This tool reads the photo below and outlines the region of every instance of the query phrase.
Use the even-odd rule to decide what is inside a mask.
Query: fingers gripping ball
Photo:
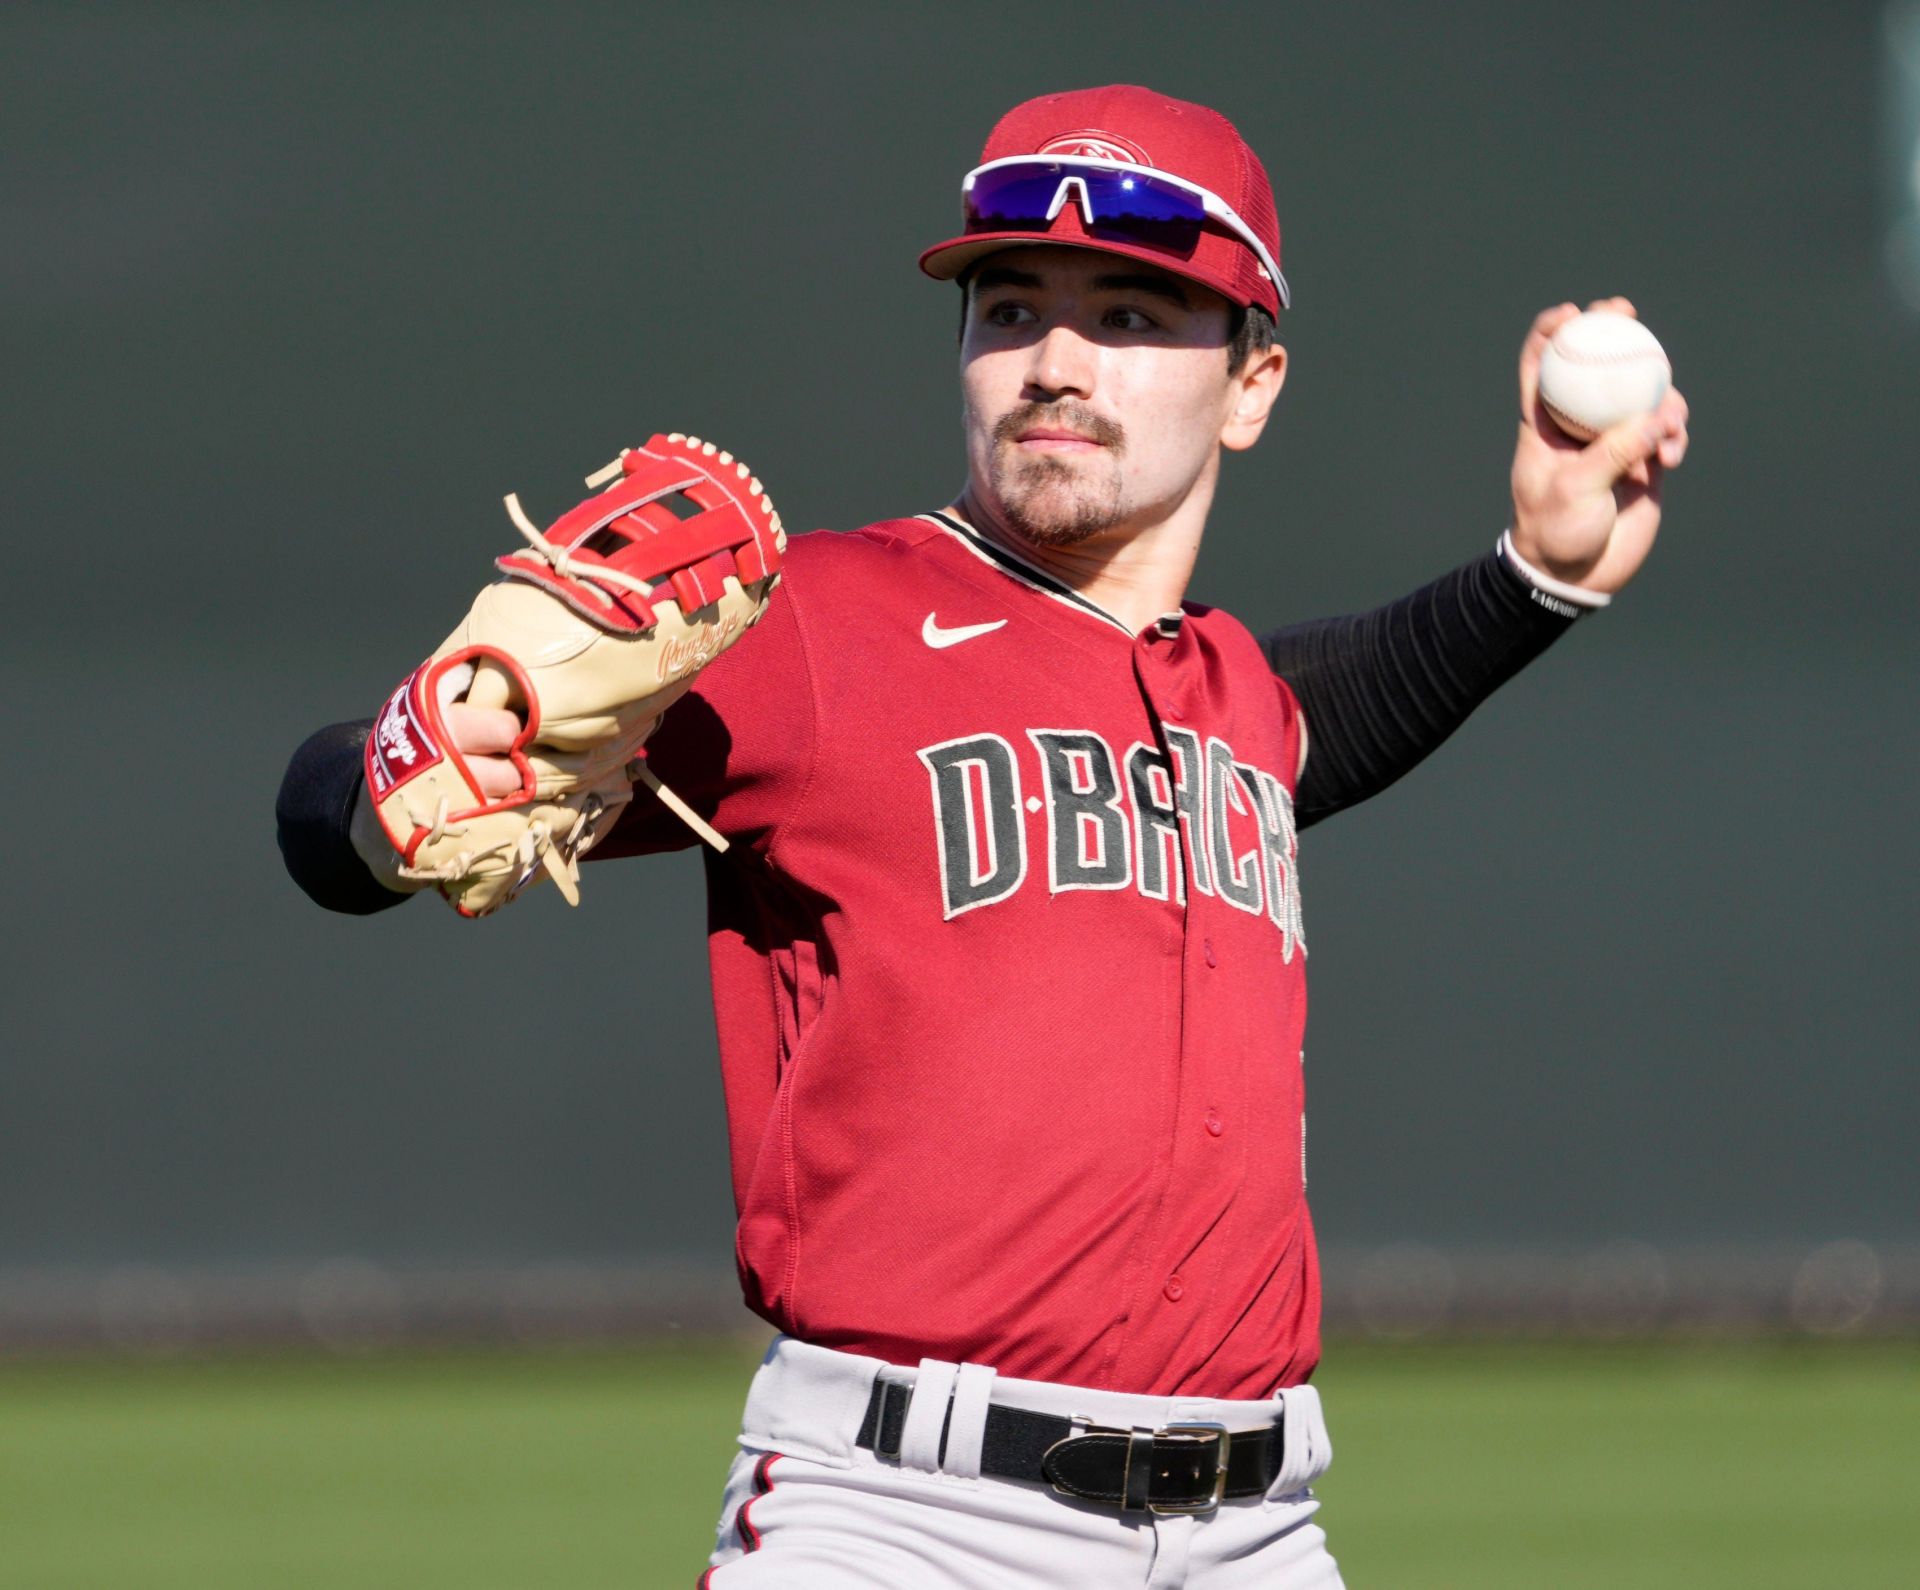
[[[587,482],[607,488],[539,531],[511,495],[506,506],[529,547],[496,560],[506,579],[483,590],[459,626],[388,702],[367,745],[367,780],[376,810],[408,876],[431,879],[464,915],[482,915],[510,899],[544,872],[577,900],[577,862],[628,798],[637,772],[713,843],[725,843],[633,762],[655,723],[709,662],[759,620],[777,583],[786,535],[764,489],[745,466],[712,444],[676,432],[630,450]],[[505,799],[488,801],[445,730],[444,708],[460,700],[515,711],[523,727],[508,753],[521,786]]]

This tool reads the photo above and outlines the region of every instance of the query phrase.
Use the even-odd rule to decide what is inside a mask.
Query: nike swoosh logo
[[[980,624],[943,628],[936,623],[934,614],[930,612],[924,621],[921,636],[926,645],[934,649],[943,649],[994,631],[1004,626],[1007,620],[1003,619]]]

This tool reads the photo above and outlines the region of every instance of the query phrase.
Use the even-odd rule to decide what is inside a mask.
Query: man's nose
[[[1031,398],[1055,398],[1069,394],[1084,399],[1092,396],[1095,350],[1069,326],[1057,323],[1032,345],[1026,381]]]

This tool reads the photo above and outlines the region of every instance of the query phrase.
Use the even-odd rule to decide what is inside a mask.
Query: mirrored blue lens
[[[987,173],[977,178],[967,196],[966,216],[969,226],[985,229],[1043,227],[1063,174],[1058,167],[1043,168],[1010,168]]]
[[[1083,226],[1090,235],[1114,241],[1135,243],[1158,251],[1186,255],[1196,247],[1206,215],[1199,196],[1157,181],[1145,173],[1044,165],[1021,165],[990,171],[976,177],[966,197],[967,231],[1047,231],[1049,211],[1063,183],[1070,184],[1065,203],[1079,207]],[[1080,185],[1085,188],[1085,204],[1081,203]]]

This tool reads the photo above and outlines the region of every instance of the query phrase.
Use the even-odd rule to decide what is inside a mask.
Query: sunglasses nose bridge
[[[1095,219],[1093,201],[1085,178],[1077,174],[1067,173],[1062,176],[1053,196],[1045,218],[1050,225],[1065,207],[1071,191],[1077,191],[1077,201],[1083,222],[1092,225]]]

